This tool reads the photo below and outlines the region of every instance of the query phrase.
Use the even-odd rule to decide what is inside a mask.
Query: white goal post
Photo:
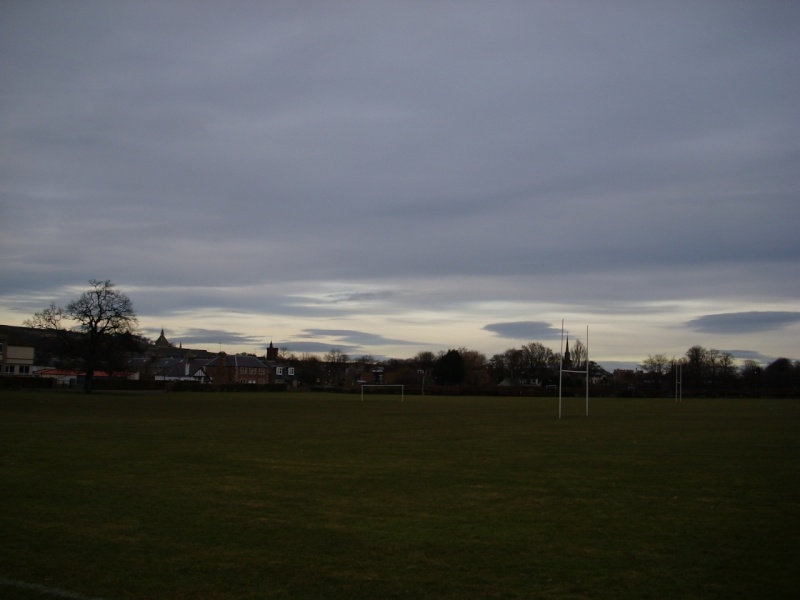
[[[585,370],[573,370],[564,368],[564,321],[562,318],[561,331],[561,348],[559,372],[559,391],[558,418],[562,419],[562,389],[563,373],[584,374],[586,387],[586,416],[589,417],[589,381],[590,377],[589,368],[589,326],[586,327],[586,343]]]
[[[361,384],[361,401],[365,400],[364,399],[365,388],[400,388],[401,398],[401,402],[405,401],[404,400],[404,384]]]

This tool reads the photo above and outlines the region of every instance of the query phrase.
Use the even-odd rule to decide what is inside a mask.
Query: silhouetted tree
[[[465,370],[465,383],[472,385],[481,385],[486,383],[488,379],[487,361],[486,356],[478,351],[460,348],[459,352],[463,358]]]
[[[656,389],[660,389],[664,383],[665,376],[668,371],[672,361],[663,354],[650,355],[641,363],[640,368],[651,378]]]
[[[794,366],[790,360],[786,358],[778,358],[767,366],[764,372],[766,383],[771,393],[780,394],[786,394],[792,391],[794,380]]]
[[[126,295],[118,291],[110,280],[93,280],[89,281],[91,288],[64,308],[58,307],[54,303],[25,322],[26,326],[52,331],[61,344],[61,351],[69,357],[77,359],[85,372],[84,391],[91,394],[95,371],[105,364],[111,370],[120,363],[119,354],[137,347],[139,340],[137,333],[138,320],[131,301]]]
[[[344,375],[347,365],[350,361],[349,356],[337,348],[333,348],[325,355],[324,360],[327,364],[329,371],[329,381],[337,385],[342,385],[344,381]]]
[[[761,391],[763,384],[763,374],[764,370],[758,362],[751,359],[746,359],[741,369],[741,381],[745,391],[753,394]]]
[[[436,383],[440,385],[456,385],[462,383],[465,379],[466,375],[466,371],[464,359],[458,350],[451,349],[442,355],[435,364],[433,370],[433,376]]]

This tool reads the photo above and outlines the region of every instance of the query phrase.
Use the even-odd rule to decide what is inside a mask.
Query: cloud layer
[[[274,339],[307,349],[339,344],[354,353],[408,356],[420,349],[468,346],[490,354],[521,342],[551,340],[563,317],[576,332],[591,323],[599,359],[640,361],[650,353],[680,353],[695,343],[715,345],[717,333],[749,352],[797,357],[795,303],[800,294],[800,173],[800,8],[797,4],[463,3],[198,4],[177,2],[149,5],[80,1],[67,4],[7,2],[0,9],[0,251],[0,320],[13,325],[53,300],[68,301],[89,278],[112,279],[131,296],[147,332],[166,327],[171,337],[251,351]]]
[[[766,332],[780,330],[786,327],[800,322],[800,312],[776,311],[751,311],[751,312],[704,315],[691,320],[686,324],[691,328],[700,332],[729,334]]]

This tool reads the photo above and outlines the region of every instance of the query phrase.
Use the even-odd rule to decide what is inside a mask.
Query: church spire
[[[159,338],[156,340],[155,345],[157,347],[171,347],[172,345],[165,336],[164,328],[162,327]]]

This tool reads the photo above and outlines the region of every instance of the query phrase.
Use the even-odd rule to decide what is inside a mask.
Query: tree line
[[[458,386],[478,388],[500,385],[544,387],[558,383],[562,355],[536,341],[488,357],[479,351],[462,348],[434,353],[427,351],[420,352],[412,358],[379,361],[368,355],[353,359],[339,349],[332,349],[321,359],[308,353],[299,357],[281,348],[281,361],[296,366],[304,381],[341,386],[352,385],[367,376],[385,383],[416,385]],[[131,302],[110,280],[89,280],[90,288],[63,308],[53,304],[24,322],[26,326],[47,331],[51,343],[47,351],[62,358],[62,367],[85,371],[84,390],[90,394],[95,372],[102,370],[112,372],[124,370],[126,356],[146,350],[152,343],[138,332],[138,318]],[[696,346],[689,347],[684,356],[676,359],[662,354],[649,355],[639,366],[641,370],[609,374],[593,361],[588,361],[588,373],[594,385],[623,391],[667,394],[678,384],[687,394],[736,395],[778,394],[787,395],[800,393],[800,362],[780,357],[765,367],[753,360],[746,360],[738,367],[732,353]],[[573,340],[569,351],[572,370],[587,371],[587,347],[579,340]],[[565,385],[577,384],[583,377],[573,373],[566,376]]]
[[[737,366],[735,358],[732,353],[696,345],[689,348],[681,358],[669,358],[662,354],[650,355],[640,366],[642,373],[637,382],[644,389],[668,391],[677,385],[690,394],[721,395],[757,395],[768,394],[785,396],[800,394],[800,361],[781,357],[764,366],[757,361],[750,359],[744,360],[741,366]]]

